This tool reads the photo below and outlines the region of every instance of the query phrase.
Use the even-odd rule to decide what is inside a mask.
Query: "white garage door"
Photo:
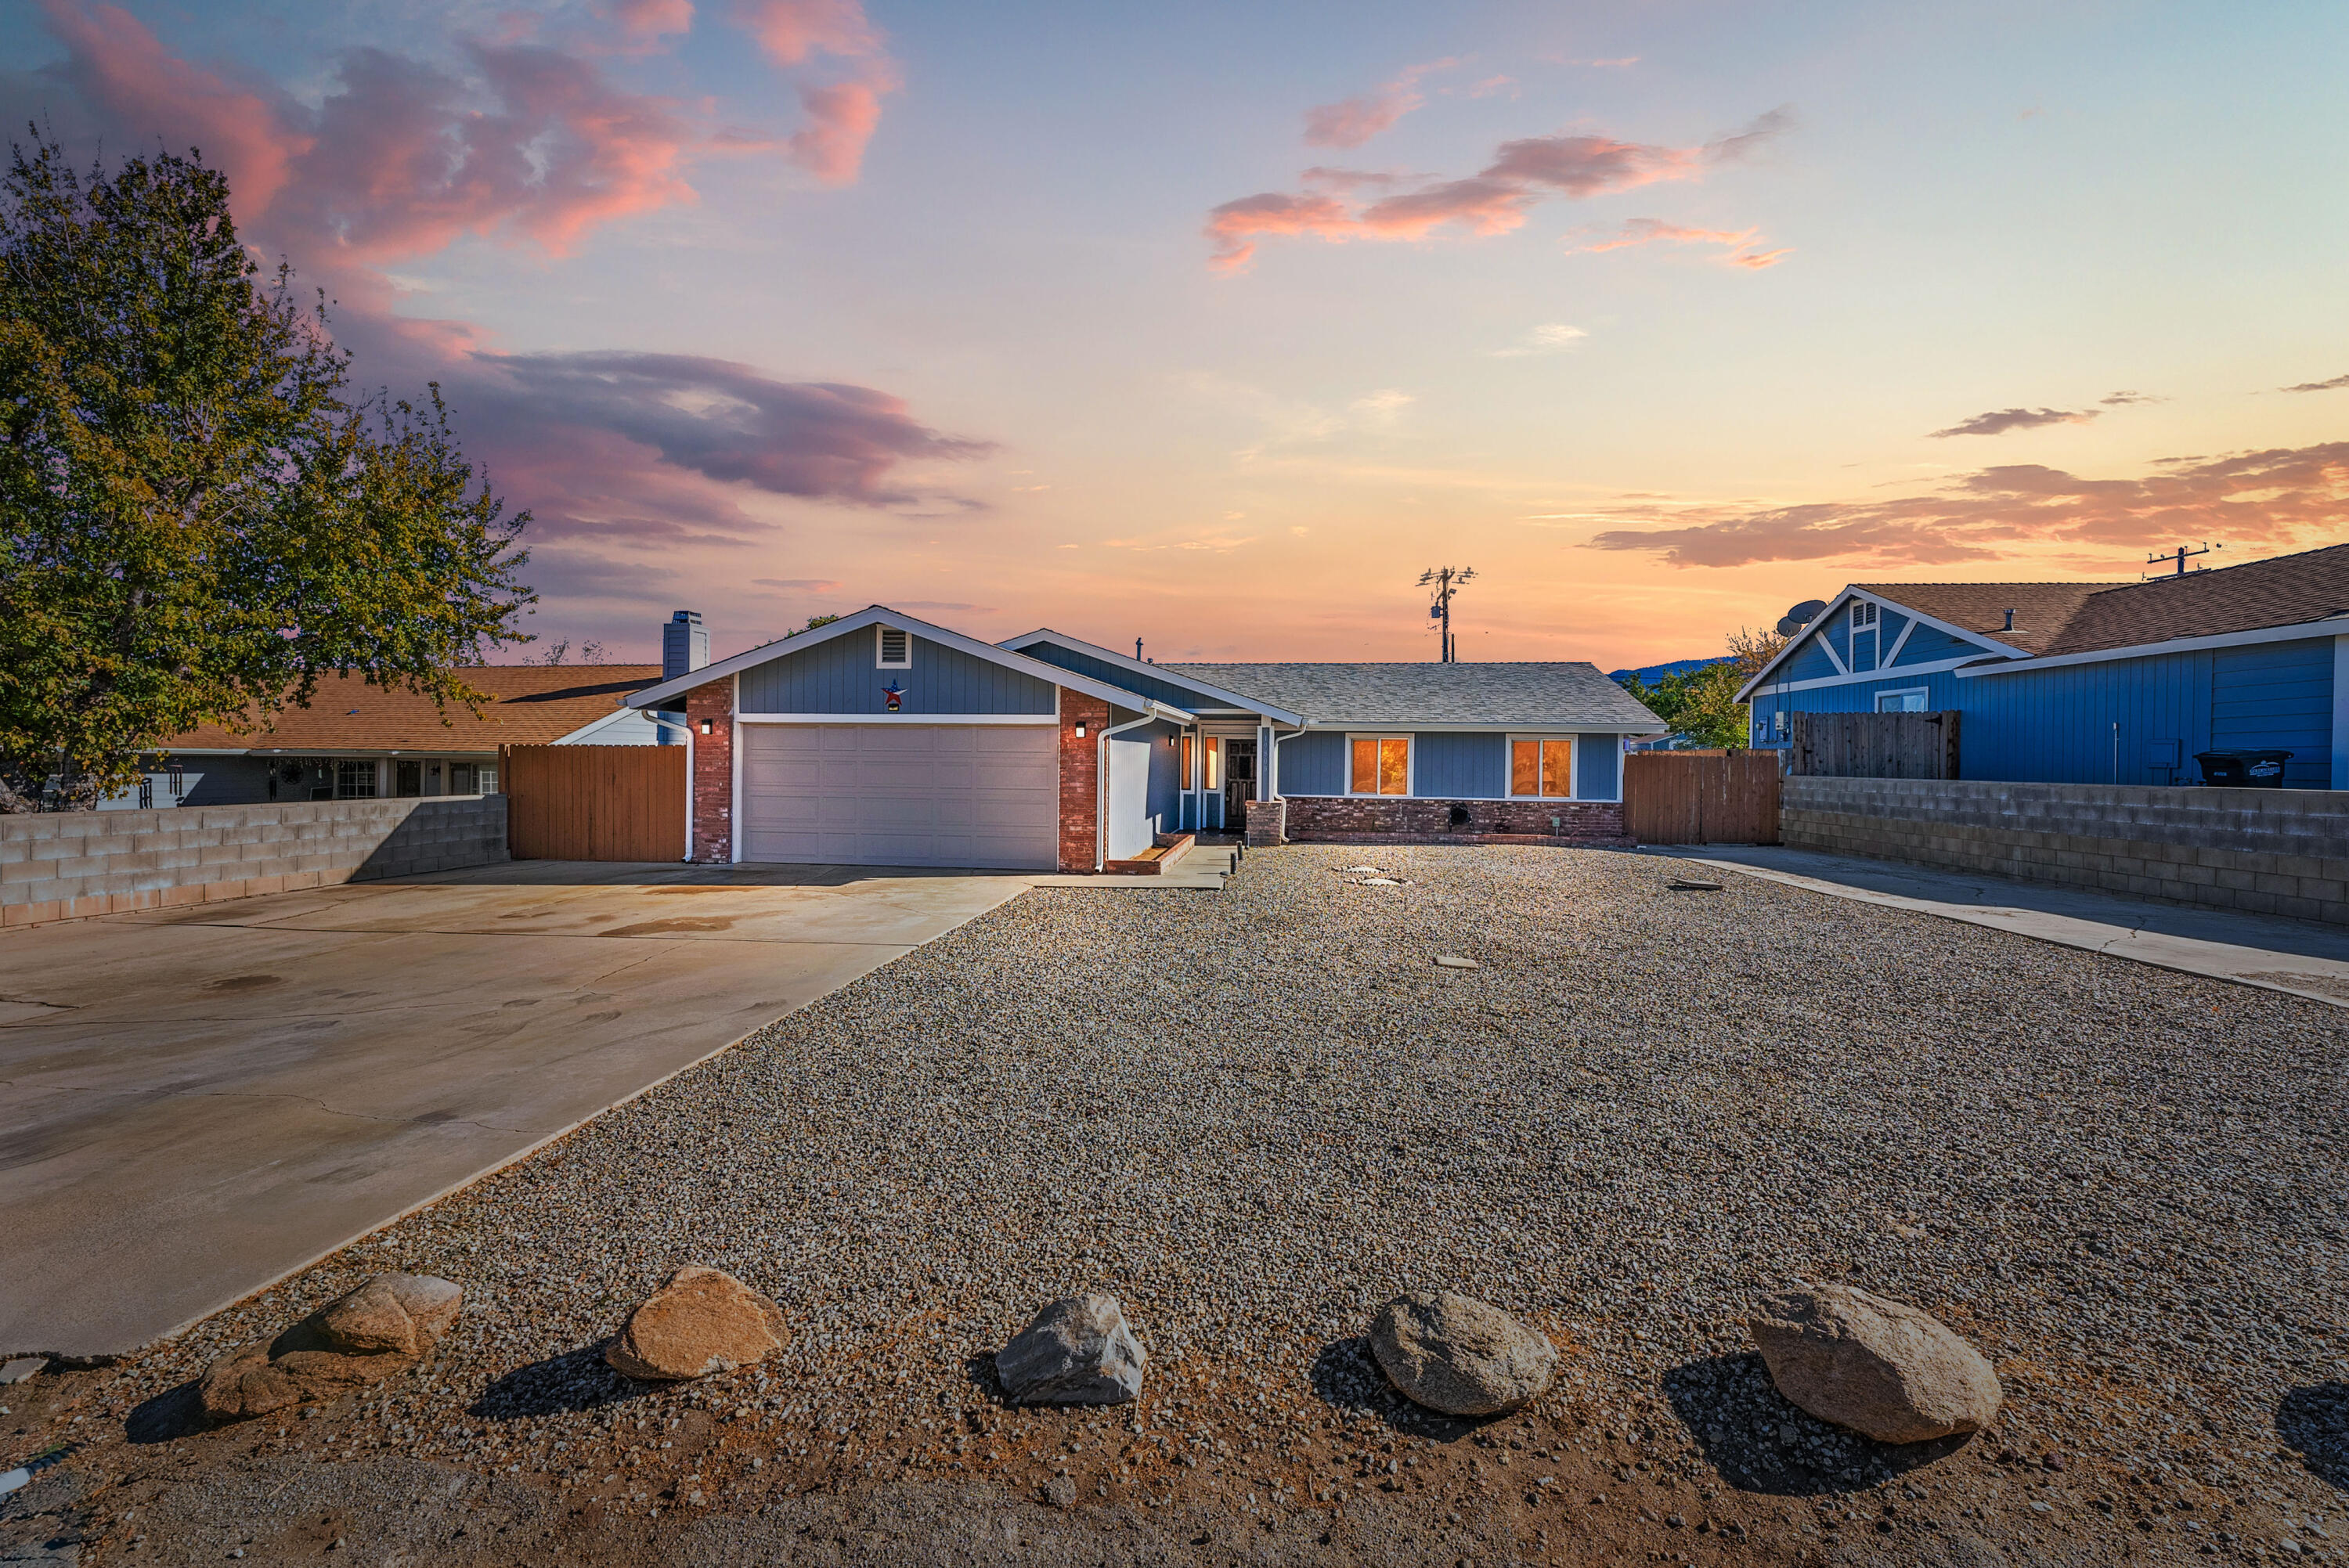
[[[1052,870],[1057,862],[1059,810],[1056,725],[754,725],[741,728],[741,860],[751,861]]]

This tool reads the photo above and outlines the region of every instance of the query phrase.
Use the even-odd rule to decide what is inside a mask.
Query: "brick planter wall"
[[[1781,837],[1789,847],[1964,870],[2196,904],[2349,924],[2349,792],[2333,791],[1849,779],[1795,776],[1783,780]]]
[[[145,909],[182,906],[378,878],[417,874],[507,861],[506,798],[494,796],[367,799],[0,816],[0,926],[14,927]]]
[[[1620,802],[1606,801],[1454,799],[1384,797],[1286,797],[1286,834],[1290,841],[1470,841],[1498,837],[1534,841],[1612,846],[1628,844]],[[1466,810],[1468,822],[1456,828],[1451,821],[1454,806]]]
[[[1062,687],[1061,692],[1059,871],[1064,873],[1089,873],[1097,870],[1100,746],[1098,738],[1110,718],[1107,702]],[[1074,729],[1081,721],[1087,727],[1085,736],[1079,739]]]
[[[702,864],[728,863],[732,859],[733,746],[732,680],[723,678],[694,688],[686,695],[685,711],[693,733],[692,820],[693,824],[692,861]],[[699,732],[705,719],[711,725],[708,735]]]
[[[1244,828],[1244,841],[1249,847],[1271,847],[1286,842],[1287,803],[1286,799],[1249,800]]]

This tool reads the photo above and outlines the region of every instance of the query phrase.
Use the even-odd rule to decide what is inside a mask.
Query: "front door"
[[[1246,826],[1247,803],[1255,792],[1255,782],[1257,742],[1249,739],[1225,740],[1224,825],[1226,831],[1243,831]]]

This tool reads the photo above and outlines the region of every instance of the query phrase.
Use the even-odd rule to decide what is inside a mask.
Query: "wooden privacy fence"
[[[508,800],[508,849],[514,859],[677,862],[686,856],[687,747],[512,746],[501,748],[502,774]]]
[[[1639,752],[1625,758],[1623,792],[1626,832],[1639,842],[1661,844],[1744,843],[1771,845],[1779,841],[1780,761],[1775,750]]]
[[[1843,713],[1798,712],[1792,715],[1790,773],[1802,776],[1858,778],[1953,779],[1959,777],[1959,712],[1953,710],[1938,712]]]

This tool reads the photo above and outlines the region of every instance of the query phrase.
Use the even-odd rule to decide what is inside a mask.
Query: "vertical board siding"
[[[1496,734],[1430,732],[1413,735],[1413,795],[1424,799],[1498,799],[1506,797],[1507,787],[1507,737]]]
[[[1910,635],[1893,668],[1971,655],[1990,655],[1993,651],[1973,643],[1955,637],[1934,627],[1920,624]]]
[[[2287,748],[2293,752],[2285,773],[2286,787],[2327,789],[2331,783],[2333,656],[2332,638],[2214,650],[2211,655],[2210,749]]]
[[[1347,759],[1344,736],[1335,731],[1311,731],[1284,738],[1279,744],[1276,785],[1283,796],[1332,796],[1345,794]]]
[[[893,671],[877,667],[875,633],[869,627],[802,650],[781,652],[773,659],[743,671],[740,676],[741,712],[758,714],[877,714],[889,712],[883,688],[894,682],[905,690],[901,713],[942,716],[1054,713],[1056,689],[1053,683],[916,635],[912,640],[912,668]]]
[[[1027,656],[1102,681],[1123,690],[1192,711],[1203,707],[1221,708],[1234,706],[1225,698],[1214,696],[1172,678],[1156,675],[1143,675],[1123,668],[1097,656],[1041,641],[1016,649]]]
[[[687,748],[523,746],[501,748],[501,776],[508,799],[508,847],[513,859],[646,862],[682,861],[686,855]]]
[[[1639,842],[1663,844],[1747,843],[1764,844],[1778,842],[1781,771],[1777,754],[1767,751],[1732,752],[1647,752],[1623,758],[1623,808],[1626,831]]]
[[[1620,771],[1623,759],[1620,737],[1585,735],[1577,738],[1575,768],[1576,771],[1575,790],[1579,799],[1613,801],[1620,798]]]
[[[1823,632],[1815,630],[1806,635],[1800,647],[1774,675],[1773,679],[1789,682],[1833,677],[1841,673],[1821,646]]]

